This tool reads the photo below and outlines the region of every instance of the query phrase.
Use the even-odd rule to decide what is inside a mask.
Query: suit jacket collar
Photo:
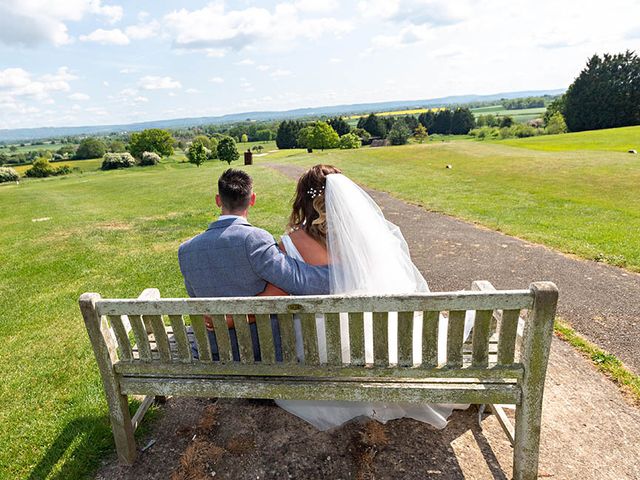
[[[212,222],[209,225],[208,230],[213,229],[222,228],[226,228],[232,225],[240,225],[251,226],[247,219],[241,217],[236,218],[229,218]]]

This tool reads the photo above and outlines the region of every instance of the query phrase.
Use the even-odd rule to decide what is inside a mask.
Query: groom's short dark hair
[[[218,181],[218,191],[221,201],[225,208],[231,211],[237,211],[246,209],[249,205],[251,200],[253,181],[250,175],[244,171],[236,169],[227,169],[220,177]]]

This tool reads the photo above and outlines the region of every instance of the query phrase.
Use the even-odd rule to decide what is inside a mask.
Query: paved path
[[[435,213],[399,200],[386,193],[368,189],[369,193],[380,206],[389,220],[400,226],[411,249],[412,258],[434,291],[468,289],[474,280],[488,280],[497,288],[525,288],[533,281],[548,280],[555,282],[560,292],[558,315],[597,345],[619,357],[631,369],[640,375],[640,275],[604,264],[573,258],[550,249],[471,224],[439,213]],[[298,178],[303,169],[297,166],[274,164],[267,165],[292,178]]]

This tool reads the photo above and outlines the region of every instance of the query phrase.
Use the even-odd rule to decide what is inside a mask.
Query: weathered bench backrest
[[[515,356],[518,320],[523,310],[531,310],[536,302],[536,288],[527,290],[493,291],[467,291],[396,296],[352,296],[216,298],[212,299],[94,299],[95,311],[101,323],[101,332],[119,373],[162,372],[166,373],[197,372],[262,375],[341,375],[374,377],[378,376],[507,378],[522,376],[522,364]],[[438,324],[441,311],[448,316],[446,363],[438,366]],[[397,364],[389,364],[388,320],[389,312],[397,312]],[[372,312],[374,365],[365,363],[364,312]],[[231,351],[225,315],[232,315],[235,322],[240,354],[240,362],[231,361]],[[213,362],[203,315],[210,315],[213,319],[220,356],[220,361]],[[350,360],[346,365],[341,356],[340,314],[348,316]],[[315,314],[324,314],[326,337],[326,366],[320,360]],[[283,362],[276,362],[270,319],[271,313],[278,316],[282,346]],[[246,316],[255,314],[262,359],[255,361]],[[304,361],[299,363],[296,354],[293,313],[300,315],[304,348]],[[476,311],[471,341],[464,344],[463,337],[466,310]],[[422,336],[422,364],[413,366],[413,333]],[[527,328],[533,323],[550,322],[546,319],[529,314],[524,336],[534,335],[537,328]],[[193,357],[186,326],[190,322],[200,355],[198,359]],[[414,329],[414,312],[421,312],[423,317],[422,332]],[[490,343],[492,318],[500,319],[498,332]]]

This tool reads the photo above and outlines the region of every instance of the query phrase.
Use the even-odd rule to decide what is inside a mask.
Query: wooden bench
[[[148,289],[137,299],[103,299],[96,293],[86,293],[80,297],[80,306],[103,380],[118,455],[121,462],[131,464],[136,456],[134,432],[154,397],[176,395],[212,397],[485,404],[492,406],[514,446],[513,473],[516,480],[537,478],[542,399],[558,293],[555,285],[548,282],[533,283],[528,290],[497,291],[487,282],[474,282],[471,291],[394,296],[346,296],[161,299],[158,290]],[[387,312],[398,312],[398,364],[389,365]],[[439,312],[446,312],[449,318],[446,363],[438,366],[437,332]],[[413,312],[423,312],[422,364],[413,366]],[[363,312],[373,312],[374,364],[365,364]],[[255,314],[260,343],[261,361],[255,362],[248,325],[238,319],[249,314]],[[238,363],[231,360],[229,337],[225,319],[226,314],[234,315],[241,359]],[[339,313],[348,312],[350,363],[342,363]],[[212,315],[221,361],[212,361],[203,315]],[[315,313],[324,313],[327,363],[320,363]],[[278,314],[281,334],[283,361],[276,363],[270,314]],[[296,356],[293,314],[299,314],[303,332],[304,362],[299,362]],[[476,310],[475,324],[469,342],[463,343],[464,318],[467,310]],[[145,395],[145,400],[131,419],[128,407],[128,395]],[[516,404],[514,429],[499,406],[503,404]],[[200,352],[199,359],[193,358],[189,337],[191,331]],[[517,332],[520,316],[526,317],[520,349]]]

